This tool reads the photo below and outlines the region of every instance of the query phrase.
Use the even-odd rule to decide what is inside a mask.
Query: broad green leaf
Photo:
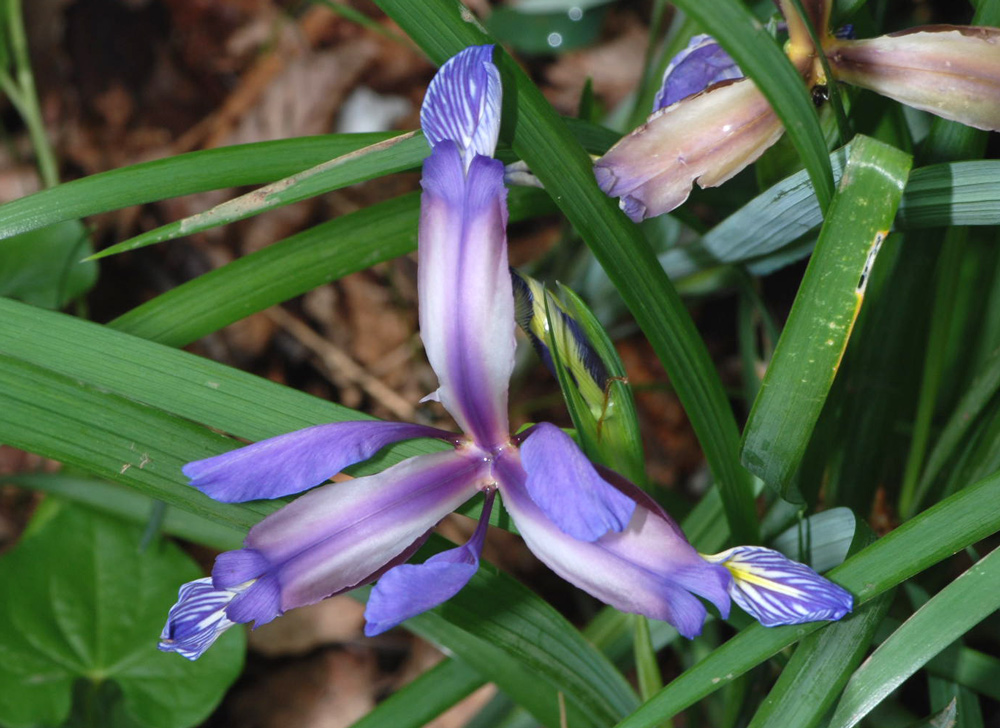
[[[742,454],[744,465],[787,498],[791,496],[789,489],[837,371],[861,305],[872,265],[896,213],[912,160],[907,154],[860,135],[854,139],[843,177],[783,331],[744,430]]]
[[[948,556],[1000,530],[1000,472],[967,488],[927,510],[853,556],[827,576],[855,594],[857,608]],[[720,688],[788,646],[823,627],[825,622],[769,628],[755,624],[748,627],[675,679],[620,724],[618,728],[652,728]]]
[[[935,655],[1000,607],[1000,548],[986,556],[928,601],[873,653],[851,678],[830,722],[830,728],[852,728],[891,692]]]
[[[0,719],[10,727],[61,724],[69,715],[74,682],[84,680],[94,689],[109,680],[120,687],[126,713],[139,724],[151,728],[186,728],[201,722],[213,710],[242,669],[244,634],[232,629],[197,663],[158,651],[156,642],[170,606],[176,601],[178,584],[200,577],[198,566],[174,545],[159,541],[140,551],[141,528],[80,507],[49,499],[39,510],[19,544],[0,560],[0,582],[6,585],[0,609]]]
[[[80,262],[92,249],[88,232],[78,220],[72,220],[17,235],[0,246],[0,296],[15,298],[45,308],[58,309],[87,292],[97,280],[97,265],[91,262]]]
[[[749,477],[738,462],[738,436],[734,415],[708,352],[678,294],[660,267],[642,234],[598,188],[588,153],[571,137],[569,130],[536,86],[512,58],[499,48],[496,57],[504,81],[506,105],[505,116],[513,121],[513,148],[539,179],[600,262],[660,358],[695,430],[716,483],[720,485],[726,515],[736,539],[748,543],[756,541],[757,527]],[[455,0],[430,0],[417,4],[403,0],[379,0],[378,4],[414,39],[433,61],[440,64],[466,46],[492,42]]]
[[[372,178],[417,167],[431,149],[421,133],[410,132],[351,152],[227,201],[208,210],[152,230],[103,250],[91,258],[96,259],[189,235],[230,223]]]
[[[456,703],[465,698],[484,684],[484,679],[467,664],[456,658],[446,658],[382,701],[366,716],[352,724],[351,728],[422,728]]]
[[[414,250],[419,212],[419,194],[413,193],[376,204],[316,226],[232,262],[173,289],[133,309],[112,322],[111,327],[143,338],[172,346],[183,346],[251,314],[287,300],[336,279]],[[523,189],[510,190],[509,205],[511,220],[517,221],[551,211],[551,203],[542,191]]]

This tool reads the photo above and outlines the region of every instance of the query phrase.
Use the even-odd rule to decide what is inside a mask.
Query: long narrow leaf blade
[[[410,132],[346,154],[227,201],[208,210],[154,229],[101,251],[89,259],[97,259],[189,235],[231,223],[279,207],[291,204],[353,184],[377,177],[417,167],[431,149],[421,134]]]
[[[326,161],[393,137],[397,133],[367,133],[319,136],[255,143],[194,152],[117,169],[76,180],[15,200],[0,207],[0,240],[58,222],[172,197],[228,187],[270,183]]]
[[[891,692],[935,655],[1000,607],[1000,549],[995,549],[928,601],[873,653],[852,677],[830,723],[830,728],[852,728]]]
[[[412,193],[379,203],[313,227],[181,285],[137,307],[111,322],[111,327],[143,338],[172,346],[183,346],[240,319],[379,262],[403,255],[415,250],[419,203],[418,194]],[[509,197],[510,219],[516,221],[549,212],[554,206],[541,190],[513,189]]]

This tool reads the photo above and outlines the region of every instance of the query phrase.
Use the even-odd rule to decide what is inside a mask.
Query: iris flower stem
[[[53,187],[59,183],[58,168],[52,148],[47,137],[40,109],[28,51],[22,11],[21,0],[6,0],[7,6],[9,40],[16,70],[16,84],[11,84],[12,79],[4,74],[4,79],[7,83],[0,84],[0,88],[10,99],[25,122],[36,156],[40,176],[45,187]]]
[[[641,700],[646,701],[663,687],[662,676],[657,662],[656,655],[652,642],[648,619],[641,615],[632,615],[633,621],[633,637],[635,661]],[[669,728],[672,724],[669,720],[662,724],[663,728]]]
[[[802,0],[790,0],[801,19],[811,38],[816,54],[824,73],[829,96],[829,100],[834,110],[838,131],[839,140],[835,146],[840,147],[847,143],[853,136],[850,124],[846,115],[836,80],[832,72],[824,51],[823,40],[829,32],[828,28],[818,29],[814,27],[802,4]]]

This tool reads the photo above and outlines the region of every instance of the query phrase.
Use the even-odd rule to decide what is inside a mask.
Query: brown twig
[[[414,421],[416,414],[414,406],[359,364],[343,350],[326,340],[305,323],[292,315],[278,305],[265,311],[266,315],[277,325],[289,333],[304,346],[318,356],[324,365],[331,371],[358,386],[398,418],[405,421]]]

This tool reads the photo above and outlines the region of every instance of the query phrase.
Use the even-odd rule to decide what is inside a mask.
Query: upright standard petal
[[[526,474],[525,489],[532,500],[559,529],[570,536],[585,541],[595,541],[609,532],[621,532],[627,527],[636,508],[636,503],[602,478],[569,436],[556,426],[548,423],[539,423],[530,430],[520,449],[523,468]]]
[[[260,603],[247,604],[247,611],[264,607],[274,584],[278,587],[276,613],[303,606],[370,581],[409,556],[428,531],[447,514],[474,495],[489,479],[488,464],[467,449],[417,456],[377,474],[319,488],[299,498],[254,526],[249,532],[240,556],[220,556],[213,574],[216,587],[257,579],[242,598],[249,603],[257,592]],[[268,614],[254,612],[252,619],[265,621]]]
[[[593,542],[578,540],[566,534],[551,521],[532,500],[525,487],[526,476],[515,451],[505,451],[497,460],[494,469],[505,505],[526,543],[536,556],[563,578],[617,609],[669,622],[685,637],[691,638],[699,634],[707,611],[695,594],[702,596],[715,604],[724,617],[729,615],[728,587],[732,579],[726,569],[703,560],[663,513],[640,504],[636,507],[627,528],[619,533],[609,533]]]
[[[832,72],[839,80],[869,89],[910,106],[984,130],[1000,131],[1000,28],[950,26],[928,26],[868,40],[834,40],[826,50]]]
[[[207,577],[183,584],[180,588],[177,602],[169,611],[167,621],[160,636],[158,647],[163,652],[175,652],[190,660],[195,660],[209,648],[223,632],[235,624],[226,615],[227,607],[240,590],[216,589],[212,583],[212,579]]]
[[[418,251],[419,324],[427,356],[439,379],[438,398],[465,431],[487,450],[500,446],[508,440],[507,388],[514,361],[515,339],[514,302],[507,260],[506,224],[507,214],[502,162],[482,156],[475,157],[466,176],[457,146],[449,140],[439,143],[424,164]]]
[[[421,127],[432,147],[443,141],[450,140],[457,145],[467,170],[476,155],[492,157],[497,143],[501,115],[502,89],[499,73],[492,61],[493,45],[467,47],[444,64],[432,80],[421,108]]]
[[[318,485],[350,465],[369,459],[385,446],[403,440],[426,437],[450,440],[455,438],[453,434],[427,426],[381,421],[350,421],[315,426],[272,438],[210,458],[189,463],[182,469],[192,485],[216,500],[224,502],[240,502],[259,499],[271,499],[303,491]]]
[[[595,173],[601,189],[610,196],[620,198],[620,206],[632,220],[638,222],[673,210],[686,200],[695,181],[703,188],[718,186],[738,173],[777,141],[783,132],[783,126],[766,99],[750,79],[719,83],[704,92],[654,113],[645,124],[624,138],[595,163]]]
[[[654,112],[667,107],[687,97],[701,92],[711,85],[726,80],[739,79],[744,75],[738,65],[711,35],[701,34],[691,38],[687,47],[679,52],[670,62],[664,73],[660,88],[655,97],[653,108]]]
[[[730,593],[734,601],[763,625],[768,627],[826,620],[839,620],[853,609],[853,597],[848,591],[821,576],[807,566],[788,558],[779,552],[762,547],[741,546],[716,555],[704,557],[710,562],[723,564],[733,576]]]
[[[468,543],[432,556],[422,564],[402,564],[391,569],[382,576],[372,591],[365,610],[365,636],[374,636],[390,629],[411,618],[443,603],[459,592],[477,571],[496,491],[492,488],[487,492],[478,525]]]

